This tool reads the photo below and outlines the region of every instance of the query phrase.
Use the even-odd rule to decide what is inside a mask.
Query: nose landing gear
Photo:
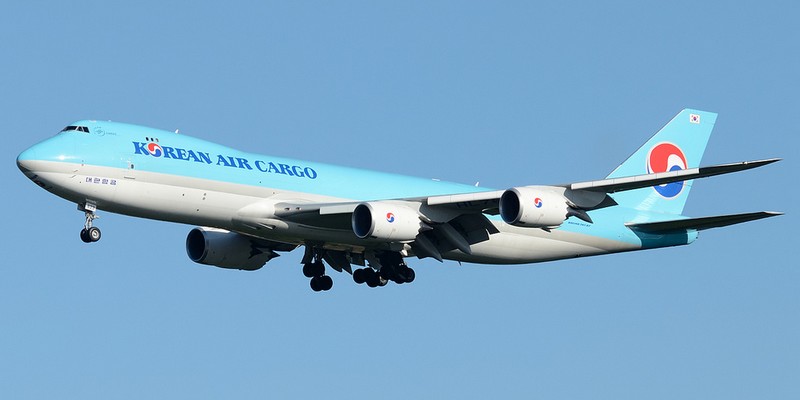
[[[101,232],[99,228],[93,226],[93,220],[99,218],[94,211],[87,208],[85,211],[85,221],[84,228],[80,232],[80,237],[83,242],[88,243],[96,242],[100,240],[101,236]]]

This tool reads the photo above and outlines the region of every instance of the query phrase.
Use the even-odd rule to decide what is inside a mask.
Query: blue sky
[[[98,1],[6,4],[0,14],[0,108],[5,124],[2,177],[8,191],[1,201],[6,211],[0,301],[0,396],[11,398],[451,398],[800,398],[800,273],[796,265],[797,184],[800,41],[796,23],[800,14],[794,2],[735,4],[727,2],[569,2],[565,4],[446,2],[227,2],[224,6],[184,3]],[[194,264],[185,256],[184,239],[191,227],[107,214],[97,221],[104,234],[102,242],[87,246],[77,237],[83,218],[74,206],[39,189],[16,170],[15,155],[75,120],[87,118],[129,122],[172,130],[256,152],[502,188],[602,178],[684,106],[720,113],[703,164],[773,157],[786,159],[770,167],[696,182],[685,212],[694,216],[762,210],[787,211],[783,217],[704,232],[692,246],[524,266],[481,266],[413,260],[418,276],[414,284],[371,289],[336,274],[333,291],[313,294],[300,270],[300,252],[286,254],[255,273],[230,271]]]

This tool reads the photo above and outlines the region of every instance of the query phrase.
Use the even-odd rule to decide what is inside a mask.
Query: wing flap
[[[457,207],[470,207],[474,204],[481,204],[487,201],[494,201],[500,198],[504,191],[500,190],[501,191],[489,191],[459,194],[436,196],[427,197],[427,204],[431,206],[440,205],[453,205]]]
[[[763,211],[759,212],[715,216],[674,220],[656,222],[638,223],[627,223],[626,226],[634,230],[650,233],[658,233],[685,230],[702,230],[723,227],[746,222],[782,215],[784,213]]]

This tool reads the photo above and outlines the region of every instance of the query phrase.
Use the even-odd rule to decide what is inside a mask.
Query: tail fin
[[[652,173],[658,173],[699,167],[704,152],[718,114],[685,108],[606,178],[615,178]],[[691,180],[616,193],[611,196],[619,205],[637,209],[674,214],[681,214],[693,182]]]

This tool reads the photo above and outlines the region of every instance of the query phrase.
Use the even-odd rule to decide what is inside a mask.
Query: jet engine
[[[357,205],[352,214],[352,228],[356,236],[362,239],[373,238],[389,241],[413,241],[422,229],[426,226],[421,220],[418,212],[406,206],[392,202],[368,202]]]
[[[501,195],[499,206],[500,215],[505,222],[511,225],[524,227],[545,228],[554,228],[559,226],[571,215],[586,214],[581,210],[577,210],[569,205],[568,200],[560,194],[546,188],[532,186],[534,187],[520,187],[507,190]]]
[[[212,228],[199,227],[191,230],[187,236],[186,243],[187,256],[194,262],[229,269],[236,269],[252,271],[259,269],[269,260],[279,255],[268,248],[262,247],[251,239],[243,235],[225,230]]]

